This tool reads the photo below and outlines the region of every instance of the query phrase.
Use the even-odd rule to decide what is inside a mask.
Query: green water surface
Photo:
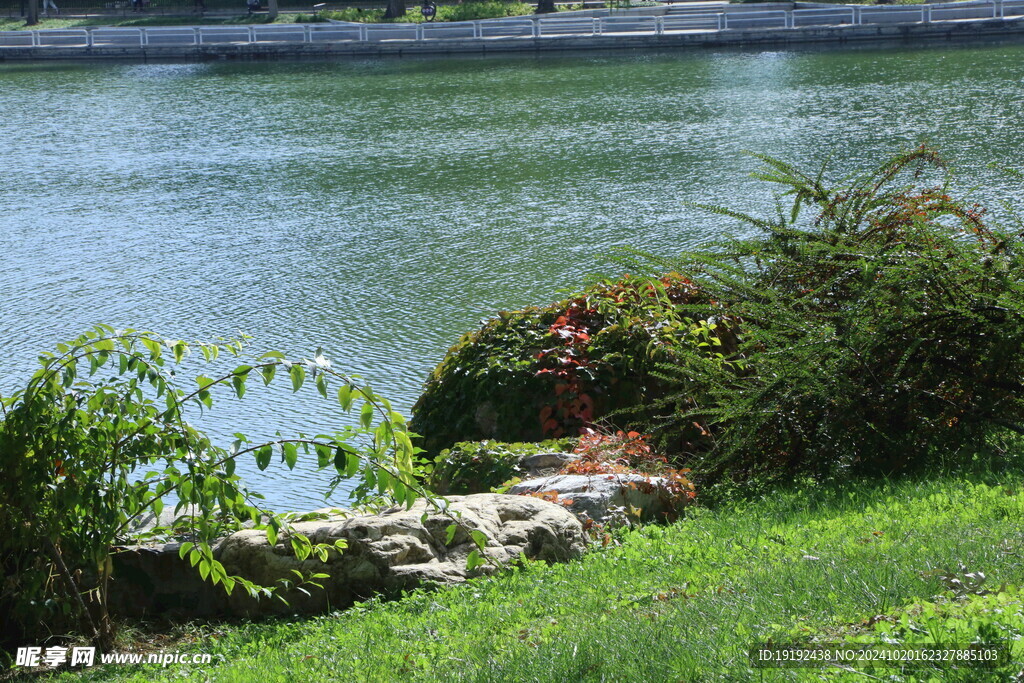
[[[885,154],[926,141],[939,146],[984,200],[1020,200],[1021,187],[989,167],[990,162],[1023,165],[1024,46],[986,47],[795,52],[633,53],[488,59],[368,60],[331,63],[140,65],[0,65],[0,337],[5,344],[0,391],[10,392],[32,371],[35,354],[97,322],[155,330],[169,337],[203,338],[243,331],[255,336],[254,347],[308,356],[320,344],[339,367],[364,375],[407,412],[428,372],[457,337],[497,311],[550,300],[596,273],[615,271],[601,256],[617,244],[668,253],[737,229],[729,220],[684,207],[684,200],[726,204],[753,212],[772,210],[771,189],[744,176],[757,166],[742,150],[762,152],[807,165],[832,157],[838,173],[877,163]],[[314,394],[253,390],[242,403],[227,395],[203,423],[220,436],[240,429],[252,436],[318,431],[338,424],[335,410]],[[258,475],[251,479],[279,509],[322,505],[316,494],[328,477],[308,469],[290,478]]]

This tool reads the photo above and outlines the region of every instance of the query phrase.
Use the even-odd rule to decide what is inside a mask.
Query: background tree
[[[406,15],[406,6],[404,0],[388,0],[386,10],[384,16],[385,19],[391,19],[401,17]]]

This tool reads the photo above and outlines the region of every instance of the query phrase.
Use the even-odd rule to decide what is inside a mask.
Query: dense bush
[[[910,471],[974,454],[994,430],[1024,430],[1024,298],[1021,236],[989,226],[982,207],[950,195],[943,162],[933,151],[922,148],[895,158],[877,170],[829,188],[822,179],[826,170],[810,176],[784,163],[762,156],[767,168],[755,176],[782,185],[793,200],[792,208],[767,221],[707,206],[755,226],[761,233],[751,239],[730,240],[670,260],[647,259],[647,263],[688,272],[704,297],[721,302],[742,332],[737,349],[722,363],[708,363],[682,346],[682,362],[660,365],[664,380],[675,387],[659,404],[663,418],[652,423],[667,446],[686,444],[695,421],[709,436],[706,449],[677,449],[702,477],[748,480],[753,476],[887,474]]]
[[[424,436],[423,447],[434,454],[458,441],[494,439],[515,442],[572,436],[615,410],[643,406],[665,395],[666,385],[652,374],[658,363],[676,360],[683,346],[699,358],[714,359],[733,352],[736,344],[728,325],[720,325],[711,317],[719,306],[685,277],[674,274],[650,278],[627,278],[595,284],[573,298],[552,305],[502,313],[478,331],[464,336],[450,351],[428,379],[424,393],[415,406],[411,429]]]

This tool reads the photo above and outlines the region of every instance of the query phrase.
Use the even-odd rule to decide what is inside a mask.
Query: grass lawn
[[[1011,637],[1015,663],[994,674],[945,664],[891,677],[897,670],[871,672],[883,680],[1006,681],[1024,668],[1024,598],[1015,587],[1024,584],[1024,475],[988,476],[971,480],[951,478],[829,488],[810,486],[697,513],[670,527],[646,527],[624,535],[619,546],[596,549],[578,562],[562,565],[531,564],[500,576],[434,592],[418,591],[395,603],[370,602],[324,617],[303,620],[188,627],[189,637],[168,648],[212,653],[214,665],[91,669],[88,678],[143,681],[188,678],[223,681],[574,681],[865,680],[864,674],[834,669],[752,669],[747,651],[755,641],[865,639],[871,642],[967,644]]]

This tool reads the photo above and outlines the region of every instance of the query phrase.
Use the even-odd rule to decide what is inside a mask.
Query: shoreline
[[[759,29],[751,28],[664,34],[653,34],[476,38],[421,41],[416,40],[305,42],[293,41],[154,46],[30,47],[0,46],[0,62],[63,61],[205,62],[210,61],[294,61],[372,57],[441,56],[469,55],[478,56],[523,53],[556,53],[591,50],[666,49],[694,50],[729,47],[753,47],[782,48],[819,45],[923,44],[956,43],[1024,35],[1024,17],[1007,19],[980,19],[906,23],[846,25]]]

